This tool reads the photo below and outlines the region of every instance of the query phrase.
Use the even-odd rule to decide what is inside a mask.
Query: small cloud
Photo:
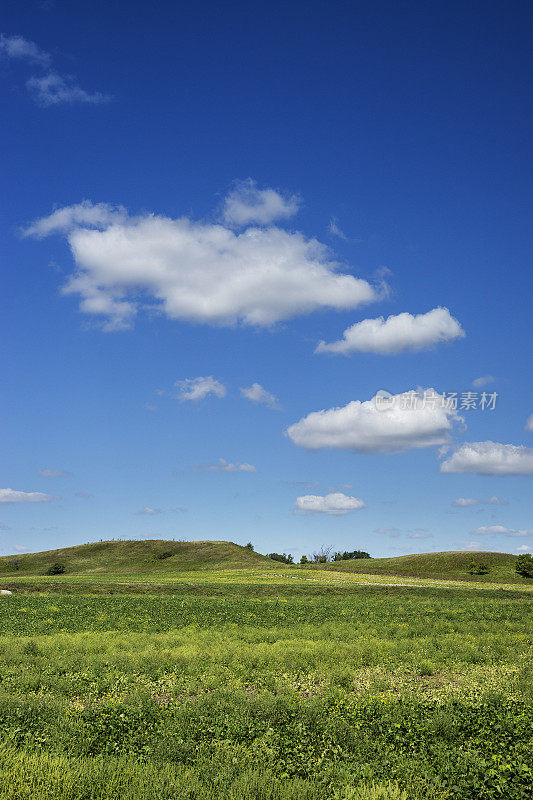
[[[279,410],[281,407],[278,398],[273,394],[269,392],[256,382],[249,387],[241,387],[240,390],[241,395],[250,401],[266,405],[271,408]]]
[[[257,472],[256,467],[251,464],[246,462],[240,463],[234,463],[228,462],[224,459],[220,458],[217,463],[211,464],[204,464],[190,465],[189,469],[196,472],[224,472],[233,473],[244,472],[253,473]]]
[[[373,533],[384,534],[396,534],[400,533],[400,529],[396,527],[392,526],[388,527],[382,527],[374,529]]]
[[[338,220],[335,218],[331,218],[328,228],[330,234],[346,241],[347,237],[341,229],[338,224]]]
[[[221,398],[227,394],[227,389],[222,383],[211,376],[191,378],[175,382],[174,386],[179,390],[178,399],[181,401],[199,401],[211,395]]]
[[[10,488],[0,489],[0,503],[27,503],[48,502],[54,499],[52,496],[41,492],[26,492],[19,490],[14,490]]]
[[[158,406],[150,403],[145,403],[144,408],[149,411],[154,412],[158,410]]]
[[[475,535],[504,535],[510,537],[520,537],[533,535],[533,530],[525,529],[511,529],[499,524],[489,526],[482,526],[471,532]]]
[[[462,497],[452,502],[452,506],[463,507],[469,507],[479,505],[481,501],[477,499],[471,498],[462,498]]]
[[[94,498],[94,494],[89,493],[81,491],[77,492],[75,492],[75,496],[79,498],[86,499],[90,499]]]
[[[461,542],[461,549],[464,550],[478,550],[482,547],[482,543],[480,542],[474,541],[470,541],[468,542]]]
[[[329,343],[320,341],[315,350],[316,353],[328,353],[348,355],[355,352],[371,353],[383,355],[388,355],[406,351],[418,351],[432,347],[440,343],[449,342],[459,338],[464,338],[465,333],[460,324],[450,313],[447,308],[438,307],[424,314],[414,315],[407,312],[396,315],[363,320],[346,329],[342,339]]]
[[[26,546],[18,545],[14,545],[14,550],[18,553],[23,554],[28,552],[29,548]]]
[[[261,225],[267,225],[277,219],[288,218],[297,213],[301,200],[296,196],[284,196],[279,192],[270,188],[258,189],[255,181],[249,179],[241,182],[237,182],[235,187],[225,198],[223,209],[223,218],[225,223],[229,225],[244,226],[255,223]]]
[[[495,382],[495,377],[491,375],[487,375],[476,378],[471,384],[476,388],[485,386]]]
[[[408,538],[413,539],[424,539],[433,538],[433,535],[429,533],[425,532],[412,532],[408,534]]]
[[[531,414],[526,421],[525,430],[529,432],[533,432],[533,414]]]
[[[35,43],[20,36],[10,36],[0,35],[0,58],[20,61],[46,70],[45,74],[32,75],[26,82],[27,89],[32,93],[39,104],[46,106],[77,103],[96,104],[109,102],[112,98],[100,92],[90,93],[78,86],[74,78],[68,75],[61,75],[51,68],[52,59],[50,54],[40,49]]]
[[[134,512],[138,515],[146,515],[153,516],[158,515],[162,513],[162,511],[163,510],[146,506],[139,510],[140,511]]]
[[[529,552],[533,551],[533,546],[524,544],[516,548],[517,553],[518,552]]]
[[[508,501],[501,499],[494,495],[487,502],[488,504],[495,505],[509,505]]]
[[[90,93],[78,86],[72,76],[64,76],[52,71],[41,77],[33,76],[26,83],[27,87],[40,105],[47,106],[81,103],[94,105],[111,102],[111,96],[100,92]]]
[[[46,478],[71,477],[73,473],[60,469],[39,469],[38,472],[39,477]]]
[[[325,496],[311,495],[301,496],[296,499],[295,512],[302,514],[321,513],[331,515],[344,515],[365,507],[365,503],[361,499],[345,495],[339,491]]]

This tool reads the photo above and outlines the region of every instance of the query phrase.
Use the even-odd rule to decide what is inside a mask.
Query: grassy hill
[[[145,573],[169,573],[196,570],[254,568],[252,567],[273,568],[281,566],[264,556],[231,542],[213,541],[183,542],[155,540],[131,541],[127,540],[92,543],[31,554],[0,557],[0,575],[22,577],[26,575],[45,575],[49,567],[56,562],[64,564],[66,573],[103,575]]]
[[[484,552],[447,551],[443,552],[407,555],[390,558],[360,559],[312,566],[313,568],[348,572],[410,577],[484,581],[488,582],[527,583],[533,582],[516,574],[515,570],[516,556],[506,553]],[[486,565],[490,572],[486,575],[469,576],[468,568],[472,560]]]

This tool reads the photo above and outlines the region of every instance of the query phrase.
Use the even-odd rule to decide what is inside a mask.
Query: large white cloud
[[[399,395],[387,395],[387,405],[381,406],[379,394],[367,401],[352,401],[345,406],[313,412],[288,428],[286,433],[295,444],[305,448],[314,450],[322,448],[349,449],[362,453],[383,452],[396,452],[442,445],[446,443],[456,421],[462,420],[455,409],[448,407],[444,398],[432,389],[421,391],[412,391]],[[431,398],[428,403],[424,397]]]
[[[441,464],[440,471],[444,473],[475,473],[483,475],[533,475],[533,449],[522,446],[517,446],[509,444],[503,444],[491,441],[464,443],[448,458]]]
[[[324,496],[314,495],[309,495],[301,496],[296,499],[295,508],[295,512],[304,514],[311,513],[322,513],[332,515],[344,515],[365,507],[365,503],[361,499],[346,495],[340,492],[335,492]]]
[[[27,492],[19,490],[14,490],[10,488],[0,489],[0,503],[28,503],[47,502],[53,499],[52,496],[41,492]]]
[[[347,355],[354,352],[367,352],[385,355],[407,350],[415,351],[466,336],[460,324],[450,313],[448,309],[438,307],[424,314],[414,315],[406,312],[385,318],[366,319],[346,329],[341,340],[329,344],[321,340],[316,349],[317,353],[325,352]]]
[[[223,219],[229,225],[245,226],[254,223],[261,225],[267,225],[277,219],[289,218],[297,213],[301,200],[296,196],[284,196],[279,192],[270,188],[259,189],[254,181],[250,179],[249,180],[237,183],[236,187],[225,198],[223,209]]]
[[[62,231],[68,240],[77,268],[62,291],[82,297],[80,307],[85,313],[104,316],[108,328],[128,328],[139,308],[156,309],[170,318],[220,325],[242,324],[264,326],[321,309],[350,309],[377,299],[380,294],[368,281],[338,271],[339,267],[323,244],[296,231],[286,231],[278,227],[261,228],[255,227],[236,232],[221,224],[194,221],[186,217],[175,219],[153,215],[127,217],[122,208],[114,209],[105,204],[92,205],[86,202],[56,210],[49,216],[35,222],[25,230],[25,234],[39,237]]]

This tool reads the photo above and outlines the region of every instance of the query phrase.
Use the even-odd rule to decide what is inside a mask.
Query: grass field
[[[262,799],[413,800],[445,798],[522,800],[531,797],[533,724],[532,597],[525,584],[468,582],[390,575],[266,566],[262,558],[242,561],[236,545],[214,551],[202,543],[203,558],[190,546],[183,572],[158,567],[149,548],[166,548],[169,543],[141,544],[130,557],[137,562],[126,570],[127,546],[106,574],[101,548],[96,550],[93,565],[88,551],[75,552],[79,570],[54,578],[41,575],[51,556],[27,556],[29,565],[1,578],[15,590],[0,602],[0,716],[4,736],[0,748],[0,799],[77,800]]]

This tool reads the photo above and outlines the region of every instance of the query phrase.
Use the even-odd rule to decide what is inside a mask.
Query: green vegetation
[[[359,550],[352,551],[336,552],[333,557],[333,561],[349,560],[358,559],[367,559],[371,558],[368,552]]]
[[[281,554],[273,552],[268,554],[267,553],[267,557],[273,560],[286,564],[293,564],[294,560],[292,554],[289,553],[288,555],[285,553]]]
[[[382,578],[342,570],[360,559],[302,568],[276,563],[245,548],[221,543],[115,542],[17,558],[21,569],[7,574],[15,593],[0,600],[0,800],[284,800],[524,800],[531,796],[533,728],[533,608],[527,579],[504,590],[485,584],[380,585]],[[44,570],[59,559],[67,566],[66,575],[43,577]],[[515,558],[498,555],[490,569],[514,568]],[[450,559],[464,574],[473,555]],[[199,565],[198,552],[206,552],[217,569]],[[166,570],[173,559],[187,565],[186,571]],[[418,562],[434,569],[433,553]],[[106,553],[113,565],[108,574],[103,573]],[[384,559],[364,559],[367,568]]]
[[[531,554],[524,554],[519,556],[516,562],[515,571],[520,575],[527,578],[533,578],[533,559]]]

